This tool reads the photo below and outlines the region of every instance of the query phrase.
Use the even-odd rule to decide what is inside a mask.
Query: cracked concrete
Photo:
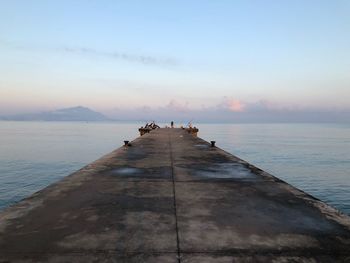
[[[246,162],[180,129],[159,129],[134,140],[129,147],[122,147],[56,183],[34,194],[0,213],[0,262],[172,262],[350,262],[350,218],[335,209]]]

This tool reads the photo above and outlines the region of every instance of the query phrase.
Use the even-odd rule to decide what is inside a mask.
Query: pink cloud
[[[225,96],[223,103],[223,107],[233,112],[243,112],[245,110],[246,106],[243,102],[237,99],[226,97]]]

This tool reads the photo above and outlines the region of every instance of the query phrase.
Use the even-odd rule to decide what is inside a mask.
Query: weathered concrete
[[[60,181],[40,191],[0,213],[0,262],[38,262],[42,261],[59,262],[226,262],[350,262],[350,219],[322,202],[251,165],[200,139],[195,137],[180,129],[157,129],[133,141],[130,147],[122,147]]]

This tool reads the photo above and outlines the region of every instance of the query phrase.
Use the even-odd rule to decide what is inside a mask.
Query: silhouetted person
[[[175,122],[171,121],[171,128],[174,128],[174,123]]]

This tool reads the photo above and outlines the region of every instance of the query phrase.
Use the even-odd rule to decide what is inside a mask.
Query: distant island
[[[98,112],[92,110],[86,107],[78,106],[69,108],[59,109],[52,111],[43,112],[39,113],[21,114],[0,117],[0,119],[4,120],[25,121],[105,121],[110,120],[106,116]]]

